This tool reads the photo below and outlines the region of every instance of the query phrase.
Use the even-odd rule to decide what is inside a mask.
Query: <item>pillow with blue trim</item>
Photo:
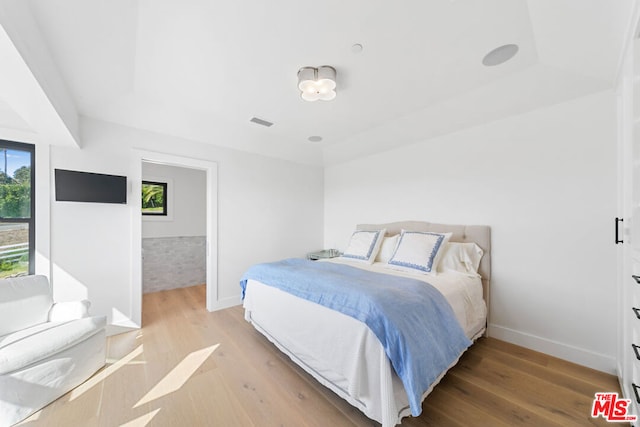
[[[451,233],[441,233],[410,231],[402,230],[398,244],[394,253],[388,263],[391,268],[396,268],[435,275],[437,270],[438,262],[440,261],[446,245],[451,236]]]
[[[372,231],[355,231],[352,235],[348,247],[343,253],[342,258],[346,258],[352,260],[365,262],[371,264],[375,259],[385,234],[385,229]]]

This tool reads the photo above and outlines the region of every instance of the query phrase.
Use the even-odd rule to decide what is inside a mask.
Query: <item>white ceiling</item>
[[[624,42],[629,29],[633,0],[386,0],[313,1],[307,0],[179,0],[28,0],[29,11],[43,43],[79,115],[205,142],[311,163],[333,163],[406,144],[614,87]],[[334,101],[307,103],[298,96],[296,72],[301,66],[331,65],[337,69],[338,95]],[[519,52],[512,60],[495,67],[483,67],[481,60],[488,51],[507,43],[519,44]],[[17,119],[9,114],[0,99],[0,126]],[[276,123],[268,129],[248,121],[255,116]],[[34,37],[17,27],[11,34],[13,39]],[[355,43],[363,44],[363,53],[353,54],[350,47]],[[306,138],[320,134],[324,141],[312,144]]]

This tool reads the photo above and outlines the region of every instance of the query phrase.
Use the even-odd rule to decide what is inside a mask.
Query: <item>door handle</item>
[[[624,242],[620,237],[619,227],[620,223],[624,221],[624,220],[625,219],[616,217],[615,220],[615,244],[623,243]]]

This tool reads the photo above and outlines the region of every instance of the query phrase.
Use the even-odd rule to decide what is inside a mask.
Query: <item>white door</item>
[[[640,417],[640,40],[634,37],[627,54],[618,88],[619,142],[618,150],[619,156],[619,207],[620,217],[615,219],[614,228],[615,240],[619,247],[618,280],[620,300],[619,300],[618,373],[622,390],[625,397],[631,400],[632,406],[630,413]]]

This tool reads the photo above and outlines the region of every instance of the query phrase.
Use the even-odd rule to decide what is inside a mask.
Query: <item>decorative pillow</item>
[[[90,300],[82,300],[80,301],[58,302],[53,304],[49,312],[49,322],[60,322],[79,319],[82,318],[89,317]]]
[[[478,271],[479,265],[484,251],[475,243],[470,242],[466,243],[450,242],[444,247],[442,258],[439,263],[438,268],[439,271],[455,271],[474,276],[479,276]]]
[[[341,257],[369,263],[373,263],[380,248],[385,232],[384,228],[383,230],[371,231],[355,231],[352,235],[349,244]]]
[[[392,256],[394,252],[398,242],[400,235],[398,234],[393,236],[388,237],[384,237],[379,251],[375,261],[378,262],[388,263]]]
[[[450,238],[451,233],[443,233],[408,231],[402,230],[398,244],[394,253],[388,263],[391,266],[401,267],[403,269],[410,269],[429,274],[436,274],[438,264],[443,252],[442,250]]]

